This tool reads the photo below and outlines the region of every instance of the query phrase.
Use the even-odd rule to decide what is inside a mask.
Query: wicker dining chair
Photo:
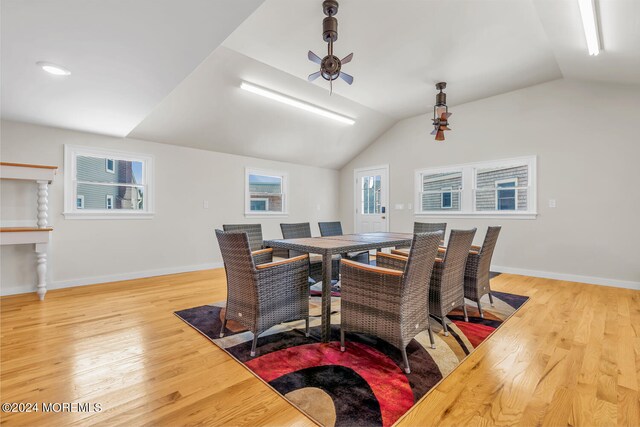
[[[255,264],[259,264],[268,263],[273,261],[273,248],[264,248],[263,243],[263,237],[261,224],[224,224],[222,229],[226,232],[238,231],[247,233],[250,247]]]
[[[225,312],[219,337],[224,337],[227,321],[232,320],[242,325],[254,334],[250,356],[255,356],[258,338],[261,333],[276,325],[284,322],[305,319],[307,337],[309,330],[308,254],[260,265],[256,265],[252,256],[247,232],[236,231],[226,232],[216,229],[216,234],[223,258],[227,279],[227,289],[228,293]]]
[[[282,233],[284,239],[307,238],[312,238],[311,232],[310,223],[281,223],[280,225]],[[322,257],[317,254],[311,254],[309,257],[309,276],[316,281],[322,281]],[[332,260],[332,280],[339,280],[340,256],[335,256]],[[291,250],[288,253],[288,257],[293,257],[303,254],[303,253]]]
[[[447,314],[457,307],[463,307],[465,321],[469,321],[464,298],[464,279],[466,263],[476,230],[476,228],[469,230],[451,230],[447,248],[442,258],[436,258],[431,279],[431,285],[429,291],[429,310],[432,315],[440,318],[445,336],[449,335],[445,318]]]
[[[335,221],[331,222],[318,222],[320,233],[322,237],[339,236],[343,235],[342,225],[340,221]],[[358,252],[353,252],[340,254],[342,258],[364,263],[369,265],[370,261],[369,251],[362,251]]]
[[[442,232],[422,233],[414,235],[409,256],[405,257],[379,252],[376,267],[343,259],[341,269],[342,280],[341,295],[341,351],[345,351],[345,332],[357,332],[373,335],[383,339],[401,351],[406,373],[411,373],[406,350],[407,345],[419,333],[428,330],[432,348],[436,348],[429,320],[428,301],[430,281],[438,246],[442,237]]]
[[[414,226],[413,231],[414,234],[418,233],[433,232],[442,231],[443,235],[443,240],[446,234],[447,223],[432,223],[414,222]],[[409,248],[409,246],[397,246],[396,249],[404,249]]]
[[[477,303],[481,319],[484,317],[480,300],[486,294],[488,294],[491,306],[493,306],[493,297],[491,293],[490,282],[490,271],[491,261],[495,247],[501,228],[500,226],[488,227],[482,246],[474,250],[470,251],[466,264],[464,283],[464,296],[469,299]]]

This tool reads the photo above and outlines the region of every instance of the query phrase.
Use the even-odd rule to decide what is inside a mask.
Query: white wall
[[[446,132],[446,142],[437,142],[429,134],[432,130],[430,115],[417,116],[399,122],[341,170],[341,218],[346,230],[353,230],[353,168],[390,164],[390,230],[411,232],[413,221],[436,222],[439,218],[414,217],[413,211],[392,209],[396,203],[414,203],[414,172],[420,168],[532,155],[538,155],[538,218],[534,220],[445,219],[452,228],[478,227],[476,242],[481,242],[487,225],[501,223],[503,228],[493,261],[494,268],[505,271],[636,288],[640,289],[640,123],[640,88],[562,80],[555,81],[451,108],[451,132]],[[455,100],[455,85],[447,90],[450,103]],[[549,198],[558,200],[556,209],[548,208]]]
[[[338,171],[257,159],[131,139],[122,139],[7,121],[1,121],[1,161],[53,165],[60,166],[59,173],[49,192],[50,209],[49,220],[54,229],[50,255],[49,288],[106,281],[217,266],[221,265],[221,259],[213,228],[221,228],[223,223],[262,222],[264,238],[281,238],[279,222],[311,222],[313,232],[318,235],[317,220],[334,220],[338,215]],[[156,216],[150,220],[72,220],[63,218],[63,144],[83,145],[150,154],[155,157]],[[285,218],[244,218],[244,171],[247,166],[285,171],[289,173],[289,216]],[[1,294],[35,291],[35,257],[32,246],[2,246]],[[1,181],[1,218],[4,224],[36,217],[36,184],[12,181]],[[203,200],[209,200],[209,209],[203,209]]]

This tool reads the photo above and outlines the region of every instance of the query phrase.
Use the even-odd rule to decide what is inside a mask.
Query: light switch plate
[[[398,203],[400,204],[395,204],[395,209],[398,210],[403,210],[404,208],[404,204],[402,204]]]
[[[203,203],[203,209],[208,209],[209,207],[209,202],[206,200],[204,200]]]
[[[556,208],[556,200],[554,199],[549,199],[549,200],[548,204],[550,208]]]

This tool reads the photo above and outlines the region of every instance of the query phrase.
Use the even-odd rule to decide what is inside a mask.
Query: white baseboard
[[[168,268],[103,276],[96,276],[79,279],[65,280],[52,282],[47,284],[47,290],[59,289],[64,288],[97,284],[144,278],[196,271],[219,268],[224,267],[222,262],[212,263],[197,265]],[[10,287],[2,286],[0,290],[0,295],[4,296],[25,293],[35,292],[36,288],[35,285],[15,286]]]
[[[577,275],[534,270],[491,265],[491,270],[496,272],[543,278],[591,284],[598,285],[640,290],[640,282],[628,281],[598,277]]]

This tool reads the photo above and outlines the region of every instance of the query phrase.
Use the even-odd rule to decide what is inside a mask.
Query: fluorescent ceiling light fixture
[[[579,7],[582,18],[583,25],[588,48],[589,55],[595,56],[599,54],[600,50],[600,44],[598,32],[598,27],[595,6],[595,0],[578,0]]]
[[[46,62],[40,61],[35,64],[37,65],[47,72],[54,75],[67,76],[71,74],[71,72],[67,69],[61,66]]]
[[[243,81],[240,86],[240,88],[258,95],[295,107],[303,110],[347,124],[352,125],[356,122],[354,119],[336,113],[308,103],[271,90],[260,87]]]

